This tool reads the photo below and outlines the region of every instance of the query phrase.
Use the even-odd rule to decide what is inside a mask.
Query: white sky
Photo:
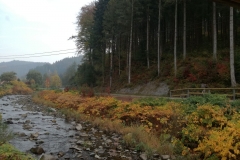
[[[48,62],[52,63],[67,57],[71,57],[77,55],[74,53],[76,47],[73,40],[69,40],[67,39],[73,35],[76,35],[76,25],[74,24],[76,21],[76,17],[80,10],[82,6],[87,5],[94,0],[0,0],[0,62],[5,62],[15,60],[19,60],[39,62]],[[69,49],[75,49],[68,51],[72,53],[67,54],[57,55],[53,55],[44,57],[38,54],[34,56],[41,56],[39,57],[30,57],[34,55],[33,54],[46,52],[64,50]],[[24,55],[28,58],[18,58],[22,56],[12,56],[14,55]],[[51,54],[66,53],[66,51],[62,52],[48,53],[46,54]]]

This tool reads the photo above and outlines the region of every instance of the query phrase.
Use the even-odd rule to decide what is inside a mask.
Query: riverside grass
[[[2,85],[1,87],[0,85],[0,97],[7,95],[15,94],[19,94],[24,95],[30,94],[34,91],[28,87],[24,82],[18,81],[11,81],[7,83]]]
[[[43,91],[32,97],[36,102],[53,103],[55,107],[63,111],[67,115],[84,120],[90,121],[95,125],[107,131],[113,131],[122,134],[124,143],[129,147],[134,147],[138,150],[145,151],[150,158],[154,153],[173,155],[181,157],[181,159],[209,159],[213,158],[222,159],[240,159],[240,131],[240,115],[238,111],[238,103],[231,105],[232,102],[225,97],[218,95],[206,95],[202,97],[195,97],[185,100],[177,101],[157,99],[143,99],[132,102],[123,102],[109,96],[105,97],[81,97],[79,94],[66,92],[57,93],[53,91]],[[221,147],[215,138],[220,135],[223,140],[229,142],[227,146]]]
[[[36,160],[36,159],[29,155],[25,153],[23,153],[19,151],[10,144],[6,143],[5,143],[1,145],[0,146],[0,160]]]

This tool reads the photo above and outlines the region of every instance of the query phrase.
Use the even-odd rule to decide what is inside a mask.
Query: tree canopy
[[[98,82],[105,85],[110,84],[113,76],[113,81],[125,76],[124,82],[127,83],[127,78],[131,73],[131,66],[133,71],[147,68],[155,75],[159,77],[166,76],[174,76],[175,78],[198,79],[205,81],[203,73],[195,76],[195,71],[191,71],[187,65],[188,58],[194,57],[202,53],[206,58],[205,52],[212,53],[208,55],[214,62],[216,69],[218,65],[216,60],[226,58],[226,55],[219,55],[218,51],[228,49],[228,63],[230,63],[229,58],[229,32],[230,28],[229,23],[229,6],[207,0],[196,0],[192,1],[186,0],[182,1],[172,0],[112,0],[98,0],[83,7],[77,17],[77,35],[74,37],[79,53],[84,53],[84,62],[93,69]],[[236,11],[233,12],[234,18],[233,29],[235,46],[240,38],[239,35],[240,12]],[[165,60],[172,58],[172,63],[165,64],[166,67],[157,68],[157,64],[160,67],[160,61],[165,62]],[[180,63],[183,59],[186,67],[178,69]],[[80,69],[86,65],[81,65]],[[215,70],[216,74],[220,71]],[[195,78],[190,77],[194,74]],[[137,79],[134,77],[133,82]]]
[[[57,73],[54,73],[54,74],[50,76],[50,87],[53,88],[59,88],[63,85],[62,84],[61,80]]]
[[[96,83],[96,73],[93,66],[91,64],[87,63],[82,63],[84,64],[81,64],[78,68],[76,76],[77,76],[78,85],[81,85],[79,86],[83,85],[94,86]]]
[[[71,85],[75,84],[75,75],[77,70],[77,66],[75,61],[73,64],[68,67],[62,77],[62,83],[65,87],[67,85]]]
[[[35,84],[40,86],[41,84],[42,86],[43,81],[42,74],[39,72],[35,70],[31,70],[27,73],[26,78],[29,82],[30,81],[34,80]]]
[[[16,80],[16,73],[14,72],[3,72],[5,73],[1,74],[0,79],[2,81],[11,81]]]

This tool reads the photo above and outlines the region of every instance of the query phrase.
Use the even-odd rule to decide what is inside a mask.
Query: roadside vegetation
[[[91,121],[95,125],[108,131],[121,133],[126,147],[133,148],[146,152],[150,158],[155,153],[173,155],[181,158],[192,159],[240,159],[240,116],[239,111],[240,101],[236,101],[232,102],[224,96],[207,94],[201,97],[191,97],[185,100],[171,100],[163,98],[143,98],[134,100],[130,102],[115,99],[114,97],[108,96],[102,97],[98,96],[92,97],[87,97],[81,96],[76,92],[58,92],[49,90],[47,91],[42,91],[34,95],[33,99],[35,102],[47,104],[62,110],[65,115],[70,119]]]

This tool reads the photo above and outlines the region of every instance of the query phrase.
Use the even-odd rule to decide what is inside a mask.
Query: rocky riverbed
[[[21,151],[33,154],[37,159],[46,160],[52,160],[56,159],[63,160],[75,160],[79,159],[90,160],[96,159],[113,160],[146,160],[147,158],[146,154],[137,151],[133,149],[125,148],[122,144],[122,136],[116,133],[108,133],[93,126],[87,122],[82,122],[80,123],[73,120],[68,122],[63,118],[66,117],[56,110],[56,109],[45,106],[38,105],[33,103],[30,96],[17,96],[14,95],[10,96],[6,96],[0,99],[0,112],[2,113],[3,121],[8,124],[10,129],[15,135],[13,139],[9,142]],[[169,157],[163,157],[157,154],[155,154],[153,159],[169,159]]]

